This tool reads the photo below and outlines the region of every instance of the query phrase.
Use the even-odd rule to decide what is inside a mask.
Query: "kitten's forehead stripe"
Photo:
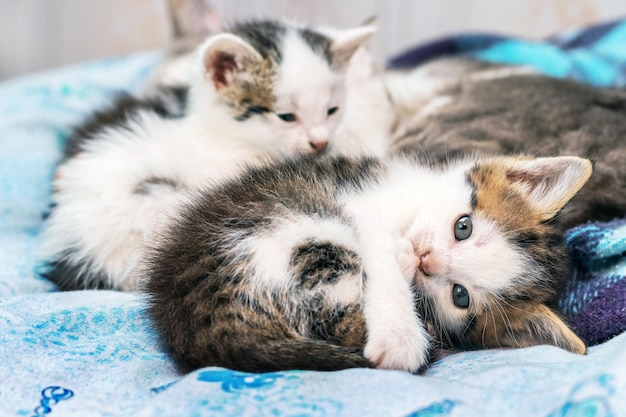
[[[323,57],[330,66],[334,63],[334,57],[331,50],[332,42],[328,37],[306,28],[296,28],[288,26],[283,22],[271,21],[252,21],[235,25],[229,30],[234,34],[239,36],[254,47],[265,59],[273,59],[279,64],[282,60],[282,42],[288,31],[292,30],[302,38],[312,51]]]
[[[331,42],[329,38],[320,34],[307,29],[300,29],[298,32],[304,41],[308,44],[311,49],[319,55],[323,57],[329,65],[334,65],[334,56],[331,50]]]
[[[466,184],[471,187],[472,190],[470,200],[470,206],[472,211],[476,210],[477,203],[476,188],[474,183],[469,173],[466,176]]]
[[[278,21],[251,21],[232,26],[229,30],[234,34],[239,36],[255,48],[261,55],[265,59],[272,59],[279,63],[282,59],[281,42],[286,32],[286,27]]]

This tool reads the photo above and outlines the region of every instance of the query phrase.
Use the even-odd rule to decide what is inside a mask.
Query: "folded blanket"
[[[55,287],[35,272],[42,216],[48,206],[51,178],[70,126],[107,101],[117,89],[134,90],[141,87],[146,74],[161,57],[157,52],[81,65],[0,83],[0,363],[0,416],[229,416],[233,415],[316,416],[525,416],[618,415],[626,406],[626,352],[626,333],[590,348],[587,356],[579,356],[548,346],[510,350],[491,350],[461,353],[442,359],[422,377],[400,372],[360,369],[323,373],[294,371],[265,374],[246,374],[218,368],[206,368],[184,376],[179,374],[160,347],[144,313],[144,304],[138,295],[108,291],[56,292]],[[567,232],[567,244],[578,263],[561,304],[576,329],[589,341],[597,343],[624,331],[624,220],[611,223],[583,225]],[[494,43],[472,50],[477,54],[495,47]],[[626,46],[626,39],[613,36],[613,40]],[[577,48],[562,50],[564,59]],[[555,37],[543,46],[555,47]],[[562,39],[576,39],[572,33]]]

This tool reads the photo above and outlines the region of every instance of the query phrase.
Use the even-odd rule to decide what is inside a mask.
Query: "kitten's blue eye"
[[[278,117],[282,120],[286,122],[295,122],[296,120],[296,115],[292,113],[284,113],[282,114],[277,114]]]
[[[457,220],[454,227],[454,235],[456,240],[461,241],[467,239],[471,236],[473,229],[472,219],[468,216],[463,216]]]
[[[329,116],[333,115],[335,113],[338,111],[339,107],[335,106],[336,107],[332,107],[328,109],[327,114]]]
[[[468,309],[470,302],[470,298],[469,294],[466,289],[466,288],[458,284],[454,284],[452,292],[452,299],[455,306],[462,309]]]

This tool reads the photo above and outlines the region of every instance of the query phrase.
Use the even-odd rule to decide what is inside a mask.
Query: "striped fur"
[[[566,267],[563,244],[551,220],[588,179],[591,173],[590,161],[572,157],[535,159],[523,157],[468,158],[442,166],[429,166],[405,157],[388,160],[339,158],[287,159],[263,168],[251,168],[229,182],[203,192],[189,204],[152,253],[146,277],[152,321],[165,346],[186,370],[207,366],[222,366],[248,371],[295,369],[331,370],[362,366],[418,371],[430,362],[435,347],[474,349],[499,346],[516,347],[547,343],[583,354],[586,346],[568,329],[555,310],[555,297],[562,285]],[[474,231],[460,240],[456,231],[459,218],[471,218]],[[453,297],[460,285],[469,295],[467,307]]]

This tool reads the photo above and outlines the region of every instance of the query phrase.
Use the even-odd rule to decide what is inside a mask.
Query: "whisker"
[[[513,330],[509,317],[506,313],[506,309],[502,307],[500,300],[496,300],[494,304],[498,310],[503,321],[504,326],[507,333],[516,346],[520,346],[519,342],[518,342]]]
[[[495,318],[495,315],[493,311],[493,309],[490,305],[489,310],[491,316],[493,327],[493,334],[495,338],[496,344],[496,346],[500,346],[500,343],[498,337],[497,326]]]

